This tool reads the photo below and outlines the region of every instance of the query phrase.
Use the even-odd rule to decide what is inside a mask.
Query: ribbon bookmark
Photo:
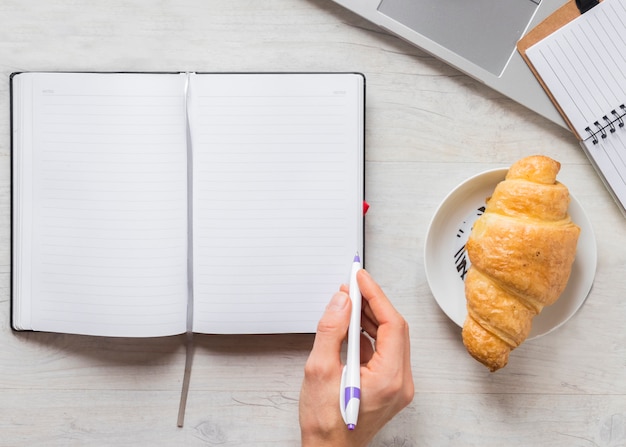
[[[186,113],[185,119],[186,123],[187,157],[187,184],[188,244],[187,269],[188,273],[187,277],[188,283],[187,313],[186,330],[186,357],[177,424],[178,427],[182,427],[184,422],[185,412],[190,380],[192,363],[194,351],[193,342],[193,247],[192,243],[193,237],[193,191],[192,187],[193,181],[192,171],[193,155],[191,137],[191,130],[189,114],[190,80],[192,73],[185,73],[186,79],[184,90],[184,105]]]

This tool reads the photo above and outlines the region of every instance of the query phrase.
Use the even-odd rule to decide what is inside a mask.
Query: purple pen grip
[[[360,400],[360,389],[356,387],[346,387],[344,391],[344,396],[345,400],[344,401],[345,408],[343,409],[347,408],[348,404],[351,399],[355,398]]]

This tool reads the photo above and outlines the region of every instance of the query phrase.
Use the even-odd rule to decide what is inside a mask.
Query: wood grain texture
[[[0,137],[0,446],[146,445],[299,446],[297,407],[303,366],[313,341],[311,334],[253,337],[197,336],[185,427],[175,427],[184,361],[184,336],[148,340],[110,339],[39,333],[12,333],[9,327],[10,227],[10,142],[8,77],[11,72],[27,70],[152,71],[361,71],[367,76],[366,195],[371,206],[366,223],[367,267],[410,323],[416,396],[412,404],[383,429],[372,446],[594,446],[613,447],[626,446],[626,302],[625,297],[626,223],[571,134],[415,48],[383,32],[327,0],[242,0],[84,1],[0,0]],[[598,267],[593,290],[581,310],[564,326],[515,350],[507,367],[493,375],[467,355],[460,339],[460,329],[440,311],[429,289],[424,270],[424,242],[428,225],[439,203],[458,183],[483,170],[506,166],[521,157],[540,152],[562,162],[560,178],[580,201],[592,221],[598,244]]]

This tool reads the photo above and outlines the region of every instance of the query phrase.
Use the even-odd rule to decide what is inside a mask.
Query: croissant
[[[510,352],[526,339],[531,329],[532,320],[544,307],[554,303],[566,287],[574,260],[580,228],[571,221],[568,210],[570,200],[568,188],[556,180],[561,164],[545,156],[531,156],[518,161],[511,166],[504,180],[498,184],[488,200],[484,214],[475,222],[466,246],[471,265],[465,279],[465,291],[468,314],[462,330],[463,343],[472,357],[484,364],[493,372],[507,365]]]

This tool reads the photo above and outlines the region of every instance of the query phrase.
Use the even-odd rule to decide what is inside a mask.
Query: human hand
[[[412,400],[414,392],[410,361],[409,325],[395,309],[379,286],[364,269],[357,273],[358,284],[363,297],[362,314],[362,329],[375,340],[375,349],[369,341],[361,340],[361,399],[358,426],[352,431],[348,430],[341,416],[339,401],[340,384],[343,367],[341,360],[341,347],[349,325],[351,303],[345,285],[332,298],[319,322],[313,347],[306,364],[299,405],[302,446],[366,446],[380,429]]]

